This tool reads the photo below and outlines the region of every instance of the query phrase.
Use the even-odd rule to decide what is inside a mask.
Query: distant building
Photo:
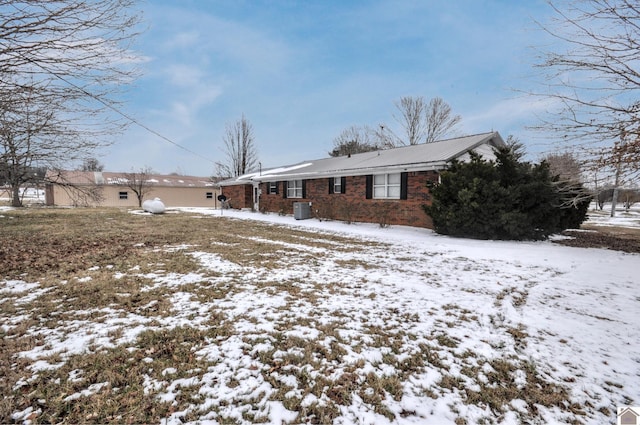
[[[71,206],[138,207],[138,200],[135,193],[128,187],[126,173],[70,171],[53,172],[49,171],[46,177],[45,205]],[[150,186],[144,199],[160,198],[167,207],[218,207],[220,202],[216,199],[220,193],[218,185],[209,178],[203,177],[172,175],[147,175],[146,183]]]
[[[438,183],[440,174],[451,160],[469,161],[471,150],[489,160],[495,159],[494,149],[506,146],[498,132],[490,132],[429,143],[323,159],[306,161],[297,164],[264,170],[220,182],[223,194],[233,208],[288,214],[294,214],[294,208],[307,203],[311,215],[320,218],[405,225],[432,228],[432,223],[422,207],[431,203],[430,187]]]

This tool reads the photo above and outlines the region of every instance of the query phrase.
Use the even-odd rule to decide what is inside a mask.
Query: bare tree
[[[403,144],[400,138],[387,125],[383,124],[379,124],[377,128],[371,132],[374,141],[373,143],[378,146],[382,149],[386,149],[395,147]]]
[[[91,157],[86,159],[85,159],[80,169],[82,171],[96,172],[100,172],[104,170],[104,166],[98,159]]]
[[[257,152],[254,143],[253,127],[243,115],[240,120],[232,124],[227,124],[225,134],[223,138],[226,160],[225,162],[216,162],[217,172],[219,176],[230,177],[236,177],[247,173],[256,169],[258,162]]]
[[[626,180],[637,179],[640,171],[640,104],[640,72],[637,65],[640,60],[640,9],[636,0],[584,0],[550,3],[556,14],[556,19],[547,25],[541,25],[544,30],[560,42],[558,51],[544,51],[537,66],[543,71],[547,86],[541,93],[534,93],[553,99],[558,106],[558,110],[553,110],[550,118],[543,121],[540,126],[543,130],[555,130],[564,142],[572,142],[585,148],[593,168],[602,169],[603,164],[610,169],[615,186],[619,186]],[[612,216],[615,210],[615,195],[614,197]]]
[[[549,166],[552,175],[557,176],[560,181],[569,182],[583,182],[582,171],[582,167],[580,162],[573,153],[565,152],[563,153],[554,153],[546,155],[543,159]]]
[[[583,164],[574,154],[567,152],[562,153],[554,153],[546,155],[543,160],[549,167],[551,174],[554,178],[553,183],[558,191],[562,195],[561,199],[563,200],[562,207],[578,207],[580,203],[590,202],[597,196],[597,192],[584,186]]]
[[[154,182],[150,179],[153,172],[151,168],[147,166],[136,171],[133,171],[124,175],[126,179],[126,186],[134,192],[138,201],[138,206],[141,207],[145,196],[154,190],[153,186]]]
[[[627,213],[633,204],[640,202],[640,190],[634,189],[625,189],[620,191],[619,196],[622,201],[624,207]]]
[[[0,0],[0,75],[5,76],[2,80],[3,88],[32,88],[42,94],[57,95],[77,101],[87,100],[87,96],[100,98],[103,102],[113,102],[109,95],[113,93],[114,86],[130,80],[132,74],[130,66],[138,60],[128,49],[135,34],[135,28],[139,22],[139,15],[133,8],[137,0],[59,0],[53,1],[29,0]]]
[[[380,148],[377,144],[373,142],[371,137],[372,131],[367,127],[352,126],[339,133],[341,134],[334,139],[334,149],[328,153],[330,156],[334,157],[350,155],[358,153],[368,152],[380,149]]]
[[[426,118],[427,104],[422,96],[416,97],[404,96],[394,104],[401,115],[393,117],[400,123],[404,131],[405,138],[403,141],[404,144],[413,145],[422,143],[426,139],[427,125]]]
[[[619,142],[614,143],[612,148],[600,149],[598,155],[591,162],[591,169],[609,171],[609,175],[613,175],[612,180],[613,191],[612,194],[610,216],[614,218],[616,210],[619,194],[621,187],[638,177],[638,172],[640,168],[640,144],[636,143],[626,144],[627,133],[622,133]]]
[[[127,124],[120,116],[112,113],[118,104],[118,96],[136,74],[135,66],[137,59],[129,49],[139,17],[133,9],[134,0],[0,0],[0,167],[10,171],[13,194],[32,179],[27,171],[34,165],[54,169],[80,162],[89,157],[100,147],[108,145],[114,140],[113,136]]]
[[[426,132],[425,143],[431,143],[442,139],[454,131],[461,120],[461,115],[454,115],[451,108],[443,99],[437,97],[432,99],[431,99],[426,109],[426,115],[425,119],[426,123]]]
[[[450,106],[442,99],[438,97],[432,99],[427,103],[422,96],[415,97],[405,96],[395,103],[398,113],[394,118],[401,127],[402,136],[398,136],[385,125],[380,125],[380,130],[375,132],[377,141],[381,145],[397,146],[402,145],[413,145],[423,143],[431,143],[442,139],[454,131],[461,120],[460,115],[454,115]]]
[[[64,145],[67,141],[60,129],[63,124],[59,120],[54,113],[55,105],[47,107],[36,100],[29,90],[2,92],[0,89],[0,165],[5,183],[11,188],[12,198],[12,206],[17,207],[22,206],[22,200],[20,196],[20,189],[27,185],[33,185],[43,180],[43,176],[33,172],[40,165],[47,163],[43,160],[49,156],[55,156],[66,151]],[[51,152],[52,146],[56,146],[60,143],[64,144],[59,152]]]
[[[604,203],[611,201],[613,193],[613,188],[603,187],[605,188],[597,188],[594,192],[594,198],[597,203],[597,208],[603,211]]]

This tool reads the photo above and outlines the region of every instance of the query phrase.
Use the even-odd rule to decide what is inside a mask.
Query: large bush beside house
[[[435,231],[442,234],[483,239],[518,240],[539,240],[570,227],[577,227],[585,220],[589,199],[578,202],[568,202],[568,198],[576,194],[569,190],[561,190],[561,185],[555,182],[546,163],[534,164],[519,161],[516,154],[507,148],[496,151],[496,161],[487,162],[472,152],[470,162],[461,162],[453,161],[449,169],[441,174],[441,182],[432,189],[432,206],[425,206],[426,212],[431,216]]]

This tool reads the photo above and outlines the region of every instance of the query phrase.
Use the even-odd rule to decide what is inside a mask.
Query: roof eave
[[[294,173],[260,176],[254,176],[246,180],[238,180],[234,182],[227,182],[224,186],[256,183],[288,180],[309,179],[316,179],[332,177],[360,176],[365,175],[385,173],[410,172],[427,171],[435,171],[442,170],[447,168],[447,162],[443,161],[438,162],[413,164],[400,164],[392,166],[369,167],[358,169],[338,170],[334,170],[312,173]]]
[[[267,182],[306,179],[317,179],[331,177],[357,176],[374,174],[403,172],[436,171],[447,169],[451,161],[462,156],[484,144],[488,144],[494,147],[501,147],[506,145],[497,131],[479,135],[483,136],[480,140],[444,158],[434,161],[399,164],[349,168],[304,172],[304,166],[313,164],[313,160],[286,167],[289,170],[263,170],[263,173],[254,173],[241,176],[235,179],[228,180],[220,183],[221,186],[250,185],[261,182]],[[366,153],[353,155],[364,155]]]

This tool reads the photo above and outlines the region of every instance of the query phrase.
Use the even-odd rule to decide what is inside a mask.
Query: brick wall
[[[222,189],[222,193],[229,201],[231,206],[236,209],[251,208],[253,207],[252,193],[253,190],[252,185],[236,185],[232,186],[224,186]]]
[[[384,222],[391,225],[405,225],[432,228],[431,220],[424,211],[422,206],[432,203],[426,181],[438,182],[438,172],[427,171],[409,173],[407,179],[407,200],[388,200],[366,199],[366,176],[352,176],[346,178],[345,193],[335,194],[329,194],[329,182],[328,178],[306,180],[306,198],[284,198],[283,193],[286,189],[285,182],[278,182],[278,194],[267,194],[267,183],[261,183],[260,210],[285,214],[293,214],[293,202],[312,202],[311,210],[316,218],[325,219],[377,223]],[[229,188],[224,187],[225,195]]]

